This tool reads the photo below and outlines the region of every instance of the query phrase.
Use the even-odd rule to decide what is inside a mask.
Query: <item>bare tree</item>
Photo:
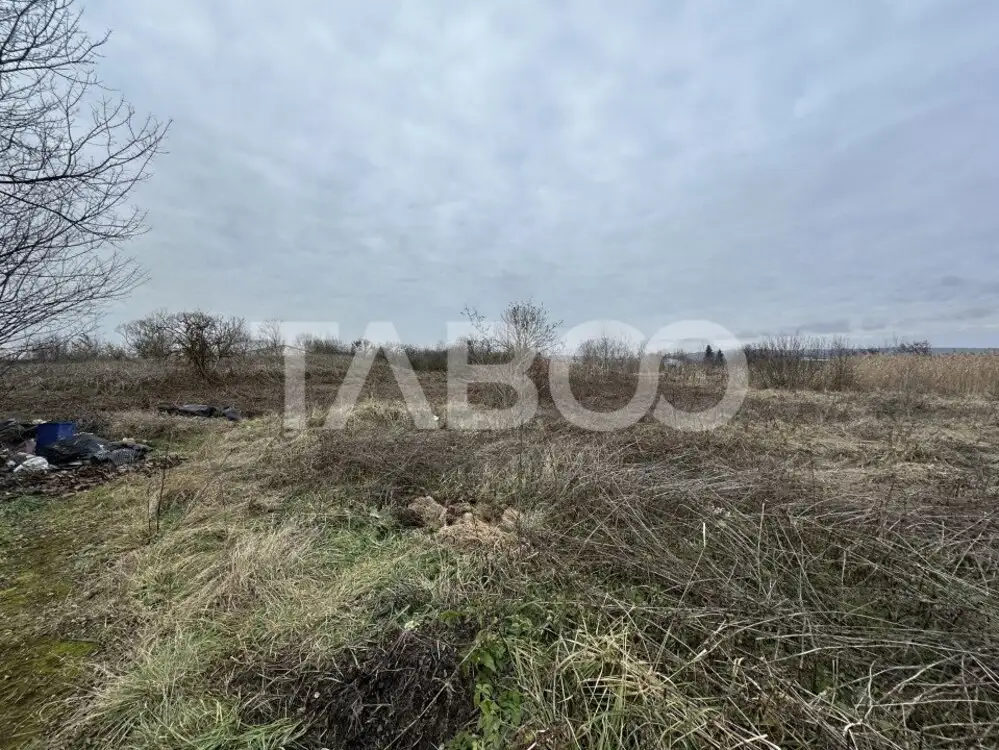
[[[210,379],[222,362],[238,360],[248,355],[254,344],[253,336],[245,320],[238,317],[226,317],[197,310],[170,314],[162,309],[144,318],[124,324],[118,328],[130,353],[145,359],[161,359],[176,358],[188,364],[206,379]]]
[[[550,355],[559,343],[558,331],[562,324],[561,320],[552,320],[550,313],[544,305],[528,300],[510,303],[502,314],[501,319],[503,323],[500,333],[504,347],[514,352],[533,351],[543,355]]]
[[[170,317],[171,328],[174,338],[175,348],[179,355],[205,379],[210,379],[221,362],[245,357],[251,347],[252,337],[244,319],[235,317],[228,318],[199,311],[178,313]]]
[[[145,231],[143,214],[127,203],[133,187],[147,176],[148,164],[159,149],[169,124],[161,126],[154,119],[137,120],[133,109],[121,99],[113,99],[93,71],[108,35],[93,40],[79,27],[80,12],[73,9],[73,0],[1,0],[0,5],[0,350],[16,353],[27,341],[56,332],[72,332],[92,323],[99,307],[130,292],[144,279],[133,260],[121,254],[121,243]]]
[[[256,327],[254,347],[258,353],[269,356],[281,356],[285,350],[286,340],[282,328],[281,320],[265,320]]]
[[[490,326],[483,315],[477,309],[466,307],[464,313],[477,334],[469,339],[478,348],[488,352],[498,351],[516,356],[537,354],[550,355],[559,343],[559,329],[563,324],[561,320],[553,320],[550,313],[544,305],[528,300],[510,303],[503,311],[499,324]]]

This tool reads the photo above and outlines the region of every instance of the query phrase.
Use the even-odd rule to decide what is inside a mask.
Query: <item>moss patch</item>
[[[105,558],[104,540],[115,506],[110,493],[100,489],[64,500],[23,497],[0,504],[0,643],[0,723],[6,731],[0,735],[0,750],[31,747],[33,742],[41,746],[47,728],[60,711],[60,703],[85,677],[84,667],[89,656],[99,647],[100,628],[87,617],[88,604],[83,584],[90,569]]]

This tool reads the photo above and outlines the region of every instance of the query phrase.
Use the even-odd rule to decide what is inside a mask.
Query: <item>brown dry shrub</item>
[[[775,463],[734,469],[725,459],[691,446],[660,457],[654,465],[628,466],[607,455],[600,464],[600,492],[552,502],[546,522],[531,531],[534,548],[547,552],[538,569],[559,569],[568,577],[605,582],[593,603],[607,619],[627,624],[636,658],[651,668],[653,677],[694,702],[705,700],[721,711],[714,723],[699,729],[705,742],[726,727],[738,736],[764,735],[779,747],[839,747],[843,726],[853,722],[854,747],[985,746],[999,740],[999,660],[989,636],[999,616],[999,604],[987,571],[999,566],[999,519],[971,507],[895,506],[837,494]]]

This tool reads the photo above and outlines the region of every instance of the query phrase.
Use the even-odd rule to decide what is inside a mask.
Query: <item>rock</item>
[[[426,527],[434,530],[441,529],[444,525],[447,512],[445,507],[436,501],[430,496],[425,496],[416,499],[409,503],[407,510],[410,516],[419,521],[418,525]]]

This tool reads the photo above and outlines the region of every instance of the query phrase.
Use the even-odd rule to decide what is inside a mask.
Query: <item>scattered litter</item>
[[[76,433],[75,422],[23,422],[13,419],[0,420],[0,500],[23,494],[60,495],[82,490],[104,483],[124,471],[147,466],[150,470],[176,462],[175,457],[163,456],[151,464],[147,459],[151,447],[131,439],[113,441],[89,432]]]
[[[148,476],[174,467],[182,463],[183,458],[175,454],[167,454],[150,457],[143,461],[120,466],[116,466],[110,462],[101,464],[85,464],[74,467],[51,467],[51,471],[35,473],[24,472],[0,474],[0,502],[26,494],[49,497],[63,497],[100,486],[127,474],[133,473]]]
[[[32,474],[44,473],[49,471],[51,467],[48,461],[44,458],[40,456],[30,456],[14,467],[13,472],[15,474],[23,473]]]
[[[35,436],[36,448],[41,448],[61,440],[72,438],[76,433],[76,423],[63,421],[51,421],[36,425]]]
[[[172,415],[181,416],[209,418],[224,418],[230,421],[242,421],[242,416],[237,408],[231,406],[220,408],[210,405],[200,404],[185,404],[178,406],[161,406],[157,407],[160,412]]]
[[[121,466],[142,460],[149,451],[149,446],[138,443],[120,441],[112,442],[90,433],[81,433],[71,437],[61,439],[47,445],[38,447],[37,453],[56,466],[90,463],[94,464],[109,463],[115,466]]]
[[[109,442],[91,433],[81,433],[65,438],[59,439],[49,444],[37,446],[37,454],[47,459],[51,464],[59,466],[79,462],[87,461],[97,454],[106,451]]]
[[[29,438],[20,444],[14,447],[14,452],[30,455],[35,455],[36,451],[36,443],[33,438]]]
[[[108,450],[106,454],[99,454],[93,458],[98,462],[106,461],[117,467],[140,462],[150,450],[149,446],[141,444],[126,444],[120,443]]]
[[[37,427],[40,422],[22,422],[12,419],[4,419],[0,421],[0,447],[11,449],[35,438]]]

